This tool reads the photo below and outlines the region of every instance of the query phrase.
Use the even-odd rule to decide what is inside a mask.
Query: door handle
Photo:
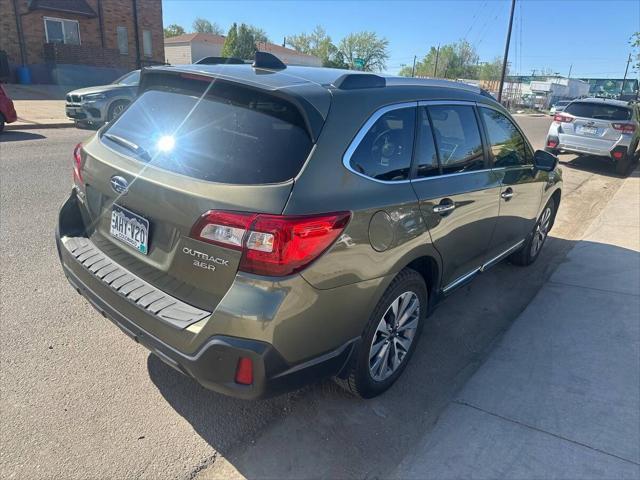
[[[455,209],[456,207],[455,203],[445,203],[447,204],[442,204],[436,205],[432,207],[434,213],[441,214],[449,212]]]
[[[514,195],[513,189],[509,188],[508,189],[501,193],[501,197],[506,201],[510,200]]]

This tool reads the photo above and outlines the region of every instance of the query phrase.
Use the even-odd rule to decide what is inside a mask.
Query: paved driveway
[[[235,472],[249,476],[307,477],[312,476],[382,476],[400,462],[412,441],[431,428],[438,415],[487,355],[494,343],[523,310],[592,219],[621,184],[610,167],[590,158],[565,167],[565,193],[555,233],[535,266],[526,270],[503,263],[448,299],[431,318],[405,376],[388,394],[369,402],[354,400],[328,381],[293,394],[262,402],[243,402],[206,391],[161,363],[93,310],[68,285],[58,264],[53,237],[58,208],[71,186],[72,147],[89,133],[72,129],[7,132],[0,137],[0,304],[1,478],[121,478],[125,477],[166,478],[227,475]],[[519,120],[539,146],[550,119],[520,116]],[[259,455],[246,447],[260,445]]]

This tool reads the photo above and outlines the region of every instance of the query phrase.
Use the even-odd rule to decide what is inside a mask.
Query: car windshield
[[[616,121],[623,121],[631,119],[631,109],[626,107],[613,105],[604,103],[586,102],[574,102],[565,109],[565,112],[575,116],[589,118]]]
[[[112,83],[115,84],[119,84],[131,86],[135,86],[139,84],[140,76],[140,71],[136,70],[125,75],[119,78]]]
[[[120,117],[103,132],[103,140],[113,149],[152,164],[157,167],[194,178],[218,183],[241,184],[266,184],[283,182],[296,177],[311,150],[312,142],[300,113],[293,104],[275,96],[227,82],[216,82],[206,89],[208,82],[183,80],[178,88],[159,88],[144,92]]]

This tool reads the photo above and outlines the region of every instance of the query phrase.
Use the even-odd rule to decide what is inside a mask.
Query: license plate
[[[148,220],[124,208],[114,204],[112,207],[110,233],[113,237],[134,248],[145,255],[148,253],[148,238],[149,224]]]
[[[583,127],[579,127],[579,133],[587,134],[592,135],[596,135],[598,130],[597,127],[581,126]]]

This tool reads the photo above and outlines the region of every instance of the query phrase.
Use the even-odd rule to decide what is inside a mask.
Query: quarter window
[[[116,32],[117,34],[117,41],[119,53],[122,55],[128,55],[128,32],[126,27],[122,26],[117,26]]]
[[[490,147],[494,160],[494,167],[505,167],[523,165],[528,164],[526,145],[524,138],[510,120],[505,115],[495,110],[481,107],[480,111],[486,127]]]
[[[77,21],[51,18],[44,18],[45,26],[46,39],[48,43],[57,43],[79,45],[80,41],[79,25]]]
[[[398,181],[408,179],[411,164],[412,150],[414,138],[415,116],[415,107],[406,107],[393,110],[385,113],[377,120],[362,139],[350,159],[350,166],[354,171],[375,179],[385,181]]]
[[[442,174],[448,174],[480,170],[485,168],[483,151],[480,133],[473,108],[466,105],[437,105],[428,107],[440,162],[440,169]]]

